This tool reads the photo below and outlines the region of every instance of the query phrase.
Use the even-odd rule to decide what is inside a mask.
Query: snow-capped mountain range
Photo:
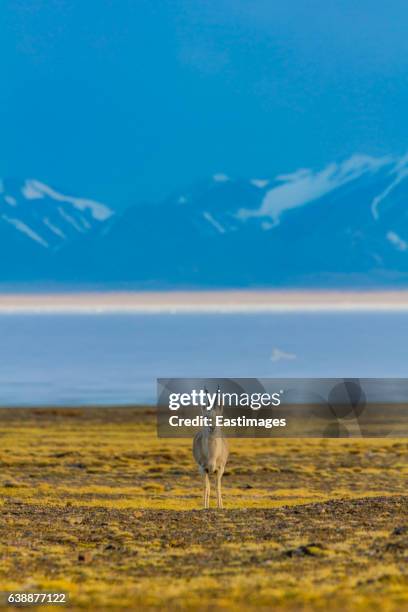
[[[365,155],[354,155],[340,163],[332,163],[317,171],[304,168],[272,178],[259,177],[246,180],[233,178],[221,173],[177,192],[158,204],[135,205],[121,214],[115,214],[105,205],[89,200],[64,195],[36,180],[0,181],[0,252],[4,264],[0,282],[48,282],[128,284],[137,287],[165,288],[172,287],[322,286],[393,286],[408,285],[408,156],[377,158]]]

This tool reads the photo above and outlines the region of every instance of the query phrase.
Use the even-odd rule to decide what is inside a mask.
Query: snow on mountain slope
[[[55,250],[79,236],[85,235],[99,226],[114,214],[108,207],[95,201],[63,195],[45,184],[33,179],[25,180],[4,179],[0,181],[0,224],[4,233],[7,226],[12,233],[17,232],[28,240],[32,241],[44,248]]]
[[[357,154],[341,162],[332,163],[319,170],[301,168],[291,173],[242,179],[220,172],[174,193],[160,203],[134,206],[115,216],[104,204],[61,194],[37,180],[19,181],[4,180],[0,185],[0,259],[9,261],[0,271],[0,281],[17,279],[26,282],[51,279],[58,282],[79,283],[122,284],[153,288],[190,287],[329,287],[408,286],[408,156],[373,157]]]
[[[95,273],[99,280],[141,283],[148,287],[173,286],[290,286],[325,285],[335,286],[403,283],[408,281],[408,157],[373,157],[357,154],[339,163],[332,163],[317,171],[303,168],[291,173],[269,177],[238,179],[220,172],[212,177],[180,190],[159,204],[132,207],[114,219],[92,244],[85,244],[80,259],[87,262],[89,276]]]
[[[375,173],[382,168],[389,165],[393,160],[389,157],[375,158],[363,155],[355,155],[339,164],[333,162],[317,173],[309,169],[301,169],[291,174],[279,175],[275,179],[280,183],[266,192],[259,208],[254,210],[242,208],[238,212],[238,217],[244,219],[255,217],[271,217],[273,225],[278,224],[282,213],[293,208],[305,205],[366,174]],[[395,180],[403,173],[401,171]]]
[[[28,199],[40,199],[48,197],[54,200],[58,201],[71,203],[76,208],[82,211],[88,210],[93,218],[100,221],[105,220],[111,216],[112,212],[106,205],[90,200],[68,196],[58,193],[50,187],[36,180],[30,179],[31,180],[26,180],[22,190],[23,195]]]

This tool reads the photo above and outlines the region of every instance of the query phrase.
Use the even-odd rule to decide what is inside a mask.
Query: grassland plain
[[[225,510],[202,511],[201,484],[191,454],[190,439],[159,439],[156,435],[154,410],[137,408],[83,409],[4,409],[0,411],[0,591],[63,591],[70,595],[69,609],[186,610],[330,610],[408,610],[408,530],[407,461],[408,443],[407,439],[230,440],[231,455],[224,481]]]

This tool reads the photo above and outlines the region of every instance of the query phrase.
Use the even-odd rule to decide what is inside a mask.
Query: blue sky
[[[0,90],[0,176],[35,177],[63,191],[93,197],[119,209],[144,200],[153,201],[201,177],[218,172],[245,177],[265,177],[307,166],[317,168],[358,151],[371,154],[401,153],[408,149],[408,39],[406,32],[408,5],[404,0],[336,0],[3,0],[0,9],[0,65],[3,85]]]

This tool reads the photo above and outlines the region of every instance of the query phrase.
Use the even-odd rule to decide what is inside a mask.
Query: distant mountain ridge
[[[318,171],[303,169],[271,178],[235,179],[219,174],[176,192],[162,202],[131,207],[122,214],[115,214],[106,206],[97,202],[63,195],[38,181],[3,181],[0,185],[0,253],[6,262],[0,274],[1,282],[93,284],[125,285],[137,288],[298,287],[368,287],[408,285],[408,156],[377,158],[365,155],[355,155],[340,163],[333,163]]]

